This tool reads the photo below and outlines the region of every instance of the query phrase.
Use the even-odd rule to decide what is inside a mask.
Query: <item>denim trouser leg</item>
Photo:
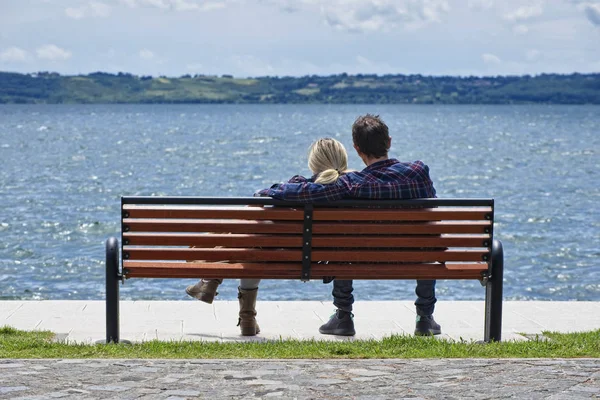
[[[240,279],[240,286],[239,284],[240,289],[249,290],[253,290],[258,288],[261,280],[259,279]]]
[[[437,300],[435,296],[435,280],[417,280],[417,284],[415,292],[417,296],[415,303],[418,315],[425,316],[433,314],[434,310],[434,306]],[[334,305],[339,309],[350,312],[354,301],[353,292],[353,280],[334,280],[332,294],[334,298]]]
[[[337,280],[337,279],[333,281],[333,287],[332,294],[334,298],[334,305],[339,309],[344,311],[351,312],[352,310],[352,305],[354,301],[353,292],[353,280]]]
[[[417,296],[415,303],[417,315],[421,316],[425,316],[432,315],[434,311],[435,306],[434,306],[437,300],[435,296],[435,288],[436,280],[417,280],[417,284],[415,292]]]

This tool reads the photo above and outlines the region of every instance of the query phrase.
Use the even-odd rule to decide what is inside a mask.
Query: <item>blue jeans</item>
[[[432,315],[434,311],[434,306],[437,300],[435,296],[435,280],[417,280],[417,285],[415,291],[417,299],[414,303],[416,307],[417,315],[424,316]],[[334,305],[339,309],[350,312],[352,311],[352,304],[354,303],[353,288],[353,280],[334,280],[332,294],[334,298]]]

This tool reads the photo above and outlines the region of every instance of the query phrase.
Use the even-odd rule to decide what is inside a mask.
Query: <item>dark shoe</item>
[[[319,332],[322,334],[334,335],[347,336],[354,336],[355,332],[353,319],[353,315],[351,312],[343,311],[338,309],[335,314],[333,314],[328,322],[319,328]]]
[[[218,295],[217,288],[222,283],[222,279],[212,279],[208,280],[201,280],[195,285],[191,285],[186,288],[186,292],[188,295],[206,303],[212,304],[215,296]]]
[[[416,325],[414,334],[420,336],[426,336],[437,335],[441,334],[441,326],[436,323],[432,315],[426,316],[421,316],[417,315],[416,320]]]

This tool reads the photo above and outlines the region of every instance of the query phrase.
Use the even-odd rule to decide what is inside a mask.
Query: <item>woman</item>
[[[308,160],[308,167],[314,174],[310,179],[297,175],[291,178],[288,182],[295,183],[309,181],[322,184],[334,183],[340,176],[348,172],[348,162],[347,153],[341,142],[331,138],[322,138],[313,143],[309,149]],[[258,288],[261,279],[240,279],[240,285],[238,289],[238,296],[240,309],[238,324],[241,330],[241,334],[245,336],[252,336],[258,334],[260,330],[256,320],[256,312],[255,308]],[[222,283],[222,279],[202,279],[197,284],[188,286],[185,292],[190,296],[209,304],[211,304],[218,293],[217,288]]]

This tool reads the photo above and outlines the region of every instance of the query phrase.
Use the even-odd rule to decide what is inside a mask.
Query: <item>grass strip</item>
[[[283,340],[260,342],[151,341],[129,345],[123,344],[70,344],[54,340],[54,333],[47,331],[23,331],[3,326],[0,330],[0,358],[92,358],[217,359],[248,358],[259,359],[322,359],[351,358],[355,359],[382,358],[579,358],[583,357],[596,358],[600,357],[600,329],[588,332],[570,333],[546,332],[527,341],[512,341],[483,344],[472,341],[451,341],[426,337],[403,336],[395,335],[379,340],[319,341],[311,340]]]

